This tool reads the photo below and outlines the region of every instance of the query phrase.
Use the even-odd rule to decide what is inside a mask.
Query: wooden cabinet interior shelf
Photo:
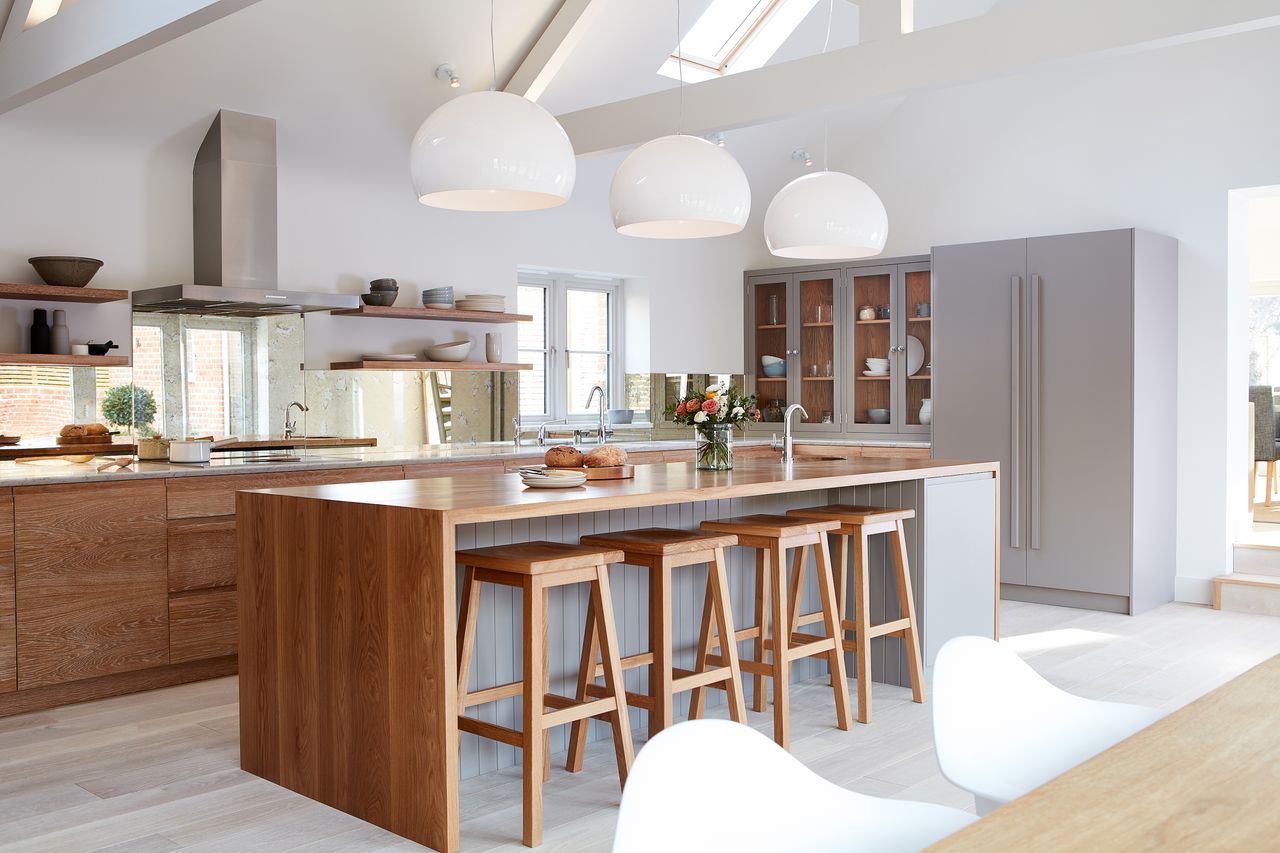
[[[532,315],[451,309],[437,309],[410,306],[406,307],[362,305],[358,308],[337,310],[330,312],[335,316],[349,316],[400,319],[439,320],[458,322],[498,323],[532,322]]]
[[[891,323],[891,319],[871,319],[869,320],[858,320],[855,322],[859,325],[887,324]]]
[[[0,299],[9,299],[51,302],[88,303],[105,303],[125,300],[129,298],[129,292],[125,290],[98,288],[80,288],[39,284],[0,283]]]
[[[130,359],[126,356],[61,355],[16,353],[0,353],[0,364],[7,365],[38,365],[106,367],[128,366]]]
[[[533,364],[472,362],[387,361],[373,361],[331,362],[329,370],[385,370],[420,371],[454,371],[489,372],[523,370],[531,370]]]
[[[810,376],[806,377],[802,377],[802,381],[819,381],[830,382],[834,381],[835,377],[827,376]]]
[[[931,322],[932,318],[931,316],[927,316],[923,317],[908,317],[906,322],[919,322],[924,323]]]
[[[763,330],[767,330],[786,329],[786,323],[782,324],[766,324],[758,325],[757,328]]]
[[[781,377],[757,377],[756,382],[781,382],[785,383],[787,381],[785,376]]]

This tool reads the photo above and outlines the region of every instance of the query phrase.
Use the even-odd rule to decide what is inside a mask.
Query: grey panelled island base
[[[459,848],[459,778],[515,760],[509,752],[484,752],[474,739],[459,741],[456,672],[456,549],[539,539],[574,541],[583,534],[653,526],[694,528],[701,520],[835,502],[914,507],[918,516],[906,529],[927,665],[945,640],[959,634],[997,635],[998,463],[894,459],[800,460],[789,466],[766,460],[745,461],[729,472],[696,471],[690,463],[638,466],[633,480],[602,481],[574,490],[527,490],[516,474],[474,473],[452,477],[240,492],[236,497],[239,547],[241,765],[245,770],[440,851]],[[493,636],[478,640],[475,654],[478,689],[511,680],[519,658],[518,600],[497,596],[483,603],[483,621],[498,627]],[[648,615],[640,569],[623,566],[613,584],[624,654],[641,650]],[[691,571],[673,594],[677,652],[692,656],[704,576]],[[731,595],[738,625],[753,624],[753,569],[742,552],[730,555]],[[578,623],[550,649],[551,690],[561,692],[578,664]],[[896,592],[883,569],[884,554],[872,554],[872,608],[875,621],[896,616]],[[873,650],[873,679],[906,683],[898,639],[882,638]],[[584,609],[575,592],[550,601],[572,622]],[[513,724],[512,700],[497,704],[495,723]],[[794,669],[798,680],[822,674],[815,664]]]

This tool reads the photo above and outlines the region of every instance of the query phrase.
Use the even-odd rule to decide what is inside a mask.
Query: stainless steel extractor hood
[[[133,310],[141,312],[253,317],[355,308],[359,303],[358,296],[304,291],[277,291],[276,120],[221,109],[197,152],[193,173],[194,284],[177,284],[133,291]]]

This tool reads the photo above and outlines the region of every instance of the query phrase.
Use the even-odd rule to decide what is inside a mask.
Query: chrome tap
[[[597,443],[604,444],[606,440],[607,427],[607,414],[606,410],[607,402],[604,387],[600,385],[595,385],[592,389],[586,402],[585,407],[589,409],[597,395],[599,395],[598,422],[598,430]]]
[[[793,440],[791,424],[791,416],[797,410],[806,418],[808,417],[807,412],[801,404],[792,404],[785,410],[783,422],[784,428],[782,455],[781,461],[785,464],[793,462]]]
[[[546,437],[549,427],[554,426],[568,425],[562,421],[550,420],[539,425],[537,436],[537,446],[544,446],[546,443]]]
[[[305,413],[309,411],[308,407],[302,403],[295,401],[288,404],[284,417],[284,439],[292,438],[296,429],[296,421],[290,421],[290,414],[293,408],[297,407],[299,411]]]

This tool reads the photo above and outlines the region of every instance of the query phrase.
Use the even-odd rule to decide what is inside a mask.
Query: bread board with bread
[[[600,445],[584,453],[574,446],[560,445],[549,449],[543,457],[547,467],[564,470],[576,470],[585,472],[587,480],[610,480],[631,478],[635,476],[635,467],[627,462],[626,451],[620,447],[609,445]]]

